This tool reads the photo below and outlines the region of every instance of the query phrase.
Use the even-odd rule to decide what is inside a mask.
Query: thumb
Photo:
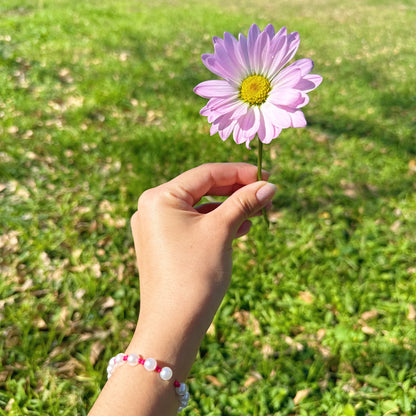
[[[277,189],[275,185],[264,181],[260,181],[244,186],[235,192],[213,212],[222,217],[222,220],[228,223],[231,233],[235,234],[243,222],[255,214],[268,204],[272,199]]]

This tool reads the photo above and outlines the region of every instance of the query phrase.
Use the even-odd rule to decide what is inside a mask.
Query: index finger
[[[200,200],[204,195],[229,195],[243,186],[251,183],[257,181],[257,167],[253,165],[245,163],[209,163],[197,167],[183,173],[166,184],[176,196],[192,206]],[[268,173],[263,171],[263,179],[268,179]]]

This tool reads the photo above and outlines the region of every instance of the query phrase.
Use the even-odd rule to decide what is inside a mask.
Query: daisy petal
[[[275,105],[279,105],[291,107],[296,107],[301,99],[303,103],[301,92],[295,90],[291,88],[274,88],[269,96],[268,101]]]
[[[194,92],[198,95],[204,98],[223,97],[238,96],[238,92],[226,81],[222,80],[209,80],[203,82],[199,84],[194,88]]]
[[[229,137],[233,130],[236,123],[237,122],[233,121],[227,126],[218,132],[222,140],[224,141]]]
[[[292,126],[292,121],[290,116],[288,112],[276,106],[274,106],[273,113],[273,119],[272,121],[275,126],[282,128],[288,128]]]
[[[299,68],[301,72],[302,77],[310,73],[314,66],[313,60],[305,58],[297,60],[286,68]]]
[[[211,124],[210,131],[210,135],[212,136],[218,132],[218,124],[213,124],[215,123]]]
[[[261,113],[260,128],[259,126],[258,135],[260,141],[266,144],[270,143],[273,139],[277,137],[276,135],[275,137],[275,129],[270,119]]]
[[[314,74],[308,74],[295,85],[294,88],[298,90],[302,91],[306,93],[311,91],[318,87],[321,83],[322,81],[322,77],[318,75]]]
[[[268,24],[265,28],[263,32],[268,34],[268,35],[271,41],[275,35],[275,31],[274,28],[272,24]]]
[[[259,127],[260,117],[259,110],[257,106],[251,106],[248,111],[246,115],[242,116],[238,121],[239,126],[244,133],[244,137],[251,138],[256,134]]]
[[[288,88],[292,88],[298,83],[301,78],[301,74],[300,69],[296,68],[292,68],[286,67],[288,68],[283,69],[273,81],[272,83],[273,87],[283,88],[284,87]]]
[[[291,119],[292,123],[292,127],[305,127],[307,124],[306,120],[302,111],[298,110],[293,113],[288,113]]]
[[[261,106],[261,111],[264,118],[268,118],[273,125],[280,128],[286,128],[291,127],[292,121],[287,111],[278,107],[274,105],[269,102],[267,102]]]
[[[287,40],[288,48],[286,54],[286,55],[283,61],[284,62],[283,66],[284,65],[292,59],[296,53],[298,49],[300,42],[299,33],[297,32],[292,32],[287,36]]]
[[[233,136],[234,140],[237,144],[241,144],[245,142],[247,139],[244,134],[244,131],[243,131],[238,123],[236,123],[233,130]]]

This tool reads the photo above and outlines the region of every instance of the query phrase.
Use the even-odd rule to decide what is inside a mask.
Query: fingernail
[[[259,189],[256,194],[257,199],[259,203],[263,204],[272,199],[277,189],[278,188],[274,185],[270,183],[267,183]]]

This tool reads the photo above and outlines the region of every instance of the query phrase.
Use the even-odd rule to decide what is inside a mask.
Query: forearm
[[[173,372],[172,380],[167,381],[162,380],[156,372],[147,372],[143,365],[131,366],[125,364],[115,369],[112,375],[106,384],[89,416],[117,415],[126,416],[159,416],[176,415],[181,398],[175,393],[174,381],[185,382],[193,364],[204,335],[218,306],[219,300],[215,297],[201,303],[202,311],[188,310],[189,304],[184,303],[167,305],[163,311],[152,309],[152,313],[147,314],[147,304],[143,302],[142,309],[135,332],[124,354],[136,354],[144,358],[154,358],[160,367],[167,366],[171,368]]]

